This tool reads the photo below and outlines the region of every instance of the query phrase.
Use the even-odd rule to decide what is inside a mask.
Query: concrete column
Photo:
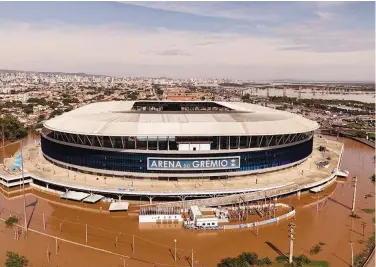
[[[301,191],[298,191],[297,194],[298,199],[300,199],[301,193]]]

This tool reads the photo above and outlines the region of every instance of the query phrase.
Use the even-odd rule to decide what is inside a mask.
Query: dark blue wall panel
[[[156,171],[147,170],[147,156],[152,157],[169,158],[173,157],[180,158],[191,158],[195,156],[191,154],[167,154],[155,153],[155,151],[150,151],[150,153],[144,153],[116,152],[81,148],[55,143],[41,136],[41,144],[43,153],[53,159],[74,165],[93,168],[126,172],[151,173],[181,173],[181,171]],[[256,170],[281,166],[295,162],[305,158],[312,153],[313,139],[311,139],[299,144],[287,147],[260,151],[223,153],[217,154],[200,154],[196,157],[210,158],[232,156],[240,156],[241,169],[225,170],[231,172]],[[191,171],[185,171],[182,173],[200,173],[221,172],[221,170],[212,170],[198,171],[193,170]]]

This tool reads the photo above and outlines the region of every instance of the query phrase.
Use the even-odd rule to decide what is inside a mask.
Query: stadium
[[[23,148],[25,182],[38,189],[60,194],[71,191],[122,199],[175,200],[209,200],[202,205],[222,205],[235,203],[246,200],[251,201],[265,198],[266,194],[270,196],[278,196],[298,193],[309,190],[320,190],[335,180],[342,155],[343,145],[338,142],[326,139],[314,134],[319,127],[318,123],[304,118],[296,114],[247,103],[204,101],[117,101],[93,103],[76,109],[44,122],[39,142]],[[20,174],[11,171],[20,167],[20,152],[6,160],[4,169],[9,171],[0,173],[0,182],[6,187],[21,185],[22,180]]]
[[[186,177],[210,177],[237,176],[280,169],[297,164],[306,159],[312,153],[313,139],[313,132],[319,127],[317,123],[294,114],[245,103],[207,102],[158,102],[136,101],[134,102],[105,102],[90,104],[45,122],[41,140],[42,151],[45,157],[55,164],[93,173],[131,177],[146,177],[175,179]]]

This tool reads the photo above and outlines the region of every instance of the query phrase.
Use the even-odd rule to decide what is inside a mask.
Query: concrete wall
[[[153,222],[155,223],[161,221],[161,222],[174,221],[182,222],[183,220],[181,214],[169,215],[164,215],[158,214],[160,215],[139,215],[139,223],[148,223]]]

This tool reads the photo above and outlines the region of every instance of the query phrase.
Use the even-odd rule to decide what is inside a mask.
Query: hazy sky
[[[0,2],[0,68],[41,71],[81,72],[120,76],[212,77],[256,80],[277,79],[330,80],[343,81],[373,81],[375,73],[375,2],[369,2]]]

